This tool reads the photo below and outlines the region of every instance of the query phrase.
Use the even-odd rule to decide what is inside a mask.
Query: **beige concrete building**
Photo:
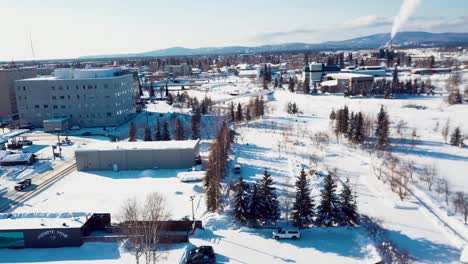
[[[14,83],[16,80],[35,77],[37,74],[37,69],[31,67],[29,68],[18,68],[4,69],[0,69],[0,120],[7,119],[16,119],[18,115],[16,99],[15,87]]]
[[[195,158],[199,156],[199,140],[187,140],[185,141],[165,141],[143,142],[118,142],[94,143],[80,146],[82,147],[75,150],[75,155],[77,170],[81,171],[96,170],[133,170],[156,169],[166,169],[189,168],[195,165]]]
[[[105,69],[56,69],[53,76],[49,76],[26,79],[15,81],[16,91],[16,99],[18,106],[19,118],[22,123],[30,123],[37,127],[43,127],[43,121],[56,118],[69,118],[69,126],[92,127],[117,126],[131,119],[135,113],[135,93],[132,74],[119,68],[107,68]]]
[[[372,75],[359,74],[351,73],[336,73],[332,74],[328,74],[325,78],[326,80],[321,83],[322,92],[338,93],[347,92],[353,92],[353,94],[361,93],[372,85],[374,78]]]

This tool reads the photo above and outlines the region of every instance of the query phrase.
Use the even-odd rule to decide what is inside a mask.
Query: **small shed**
[[[47,119],[43,120],[43,127],[45,132],[50,132],[65,131],[69,129],[69,118],[67,117],[63,117],[65,118],[57,118]]]
[[[36,155],[35,155],[31,153],[17,153],[15,154],[11,154],[6,156],[2,159],[0,161],[0,165],[3,166],[8,166],[27,165],[31,165],[35,163],[36,161]]]

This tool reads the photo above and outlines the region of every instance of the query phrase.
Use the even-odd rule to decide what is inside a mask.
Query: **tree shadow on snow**
[[[301,229],[301,238],[297,240],[292,240],[288,239],[278,240],[277,243],[284,243],[292,245],[302,249],[310,248],[325,253],[332,253],[340,256],[353,258],[356,259],[365,259],[368,255],[366,248],[367,244],[362,244],[363,237],[361,236],[365,231],[359,227],[355,228],[347,227],[333,227],[331,228],[317,227],[306,229]],[[260,236],[266,239],[271,239],[271,233],[274,229],[248,229],[247,232]]]
[[[419,261],[423,263],[445,263],[458,262],[460,255],[460,251],[456,248],[452,247],[448,245],[436,243],[425,239],[415,239],[411,238],[404,234],[398,231],[386,230],[388,235],[399,247],[408,251],[412,257]]]
[[[426,157],[430,157],[440,159],[459,161],[468,161],[468,156],[464,156],[446,153],[442,152],[426,150],[422,149],[416,149],[418,148],[413,149],[409,147],[403,146],[393,146],[391,151],[398,152],[408,154],[416,155]]]

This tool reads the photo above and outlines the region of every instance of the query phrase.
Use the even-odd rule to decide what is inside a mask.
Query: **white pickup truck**
[[[277,240],[282,239],[290,239],[295,240],[300,238],[301,236],[301,234],[299,230],[298,229],[290,228],[281,228],[277,230],[272,232],[272,237]]]

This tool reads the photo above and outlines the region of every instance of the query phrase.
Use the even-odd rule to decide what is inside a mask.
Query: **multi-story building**
[[[15,119],[18,117],[15,88],[14,82],[16,80],[34,77],[37,76],[37,68],[28,67],[30,68],[20,68],[0,69],[0,121],[6,119],[10,120]]]
[[[186,63],[183,63],[179,65],[166,65],[165,67],[165,71],[169,74],[174,76],[191,75],[192,73],[192,67]]]
[[[69,126],[91,127],[112,126],[117,126],[131,119],[135,113],[135,93],[132,74],[119,68],[107,68],[105,69],[55,69],[53,76],[38,77],[15,81],[16,91],[16,99],[18,106],[19,118],[22,123],[29,123],[39,127],[43,127],[43,121],[56,118],[68,118]]]

